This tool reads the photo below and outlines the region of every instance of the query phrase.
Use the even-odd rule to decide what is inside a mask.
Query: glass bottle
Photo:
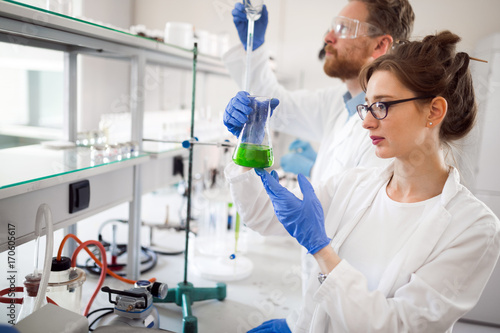
[[[24,287],[24,293],[23,302],[21,307],[20,312],[17,318],[16,325],[20,321],[28,316],[33,313],[36,299],[42,275],[39,273],[34,274],[29,274],[25,276]],[[45,298],[42,302],[42,306],[48,303]]]
[[[59,261],[55,256],[52,260],[52,263],[46,295],[51,299],[59,306],[67,309],[79,314],[81,314],[82,284],[86,281],[86,274],[82,269],[75,267],[71,267],[71,258],[62,256]]]
[[[271,138],[269,132],[269,121],[271,114],[271,104],[272,98],[267,97],[255,96],[250,95],[249,98],[251,102],[250,106],[253,110],[248,116],[248,120],[244,125],[238,139],[238,142],[233,154],[233,160],[236,164],[247,167],[256,168],[266,168],[272,166],[274,161]]]

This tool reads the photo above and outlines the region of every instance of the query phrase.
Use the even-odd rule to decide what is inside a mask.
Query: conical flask
[[[255,168],[266,168],[272,166],[274,162],[272,144],[269,129],[269,121],[271,114],[272,103],[272,98],[268,97],[256,96],[249,95],[252,111],[248,116],[248,120],[244,125],[238,139],[238,142],[233,154],[233,161],[240,166]]]

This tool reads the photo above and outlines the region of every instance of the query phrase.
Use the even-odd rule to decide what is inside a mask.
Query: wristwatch
[[[328,274],[324,274],[320,272],[318,275],[318,279],[321,285],[324,281],[325,281],[328,276]]]

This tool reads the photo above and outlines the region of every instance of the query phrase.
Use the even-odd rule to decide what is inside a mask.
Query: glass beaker
[[[50,298],[59,306],[65,308],[81,315],[82,284],[87,280],[85,273],[82,269],[75,267],[71,267],[71,260],[67,257],[61,257],[61,261],[58,261],[55,256],[52,260],[52,264],[46,296]]]
[[[238,139],[238,143],[233,154],[233,161],[240,166],[255,168],[266,168],[272,166],[274,162],[271,138],[269,132],[269,119],[271,115],[271,104],[272,98],[268,97],[256,96],[251,95],[247,97],[250,99],[252,111],[248,116],[248,120],[244,125]]]
[[[243,233],[241,236],[236,231],[233,221],[236,213],[234,205],[232,205],[229,190],[226,186],[213,189],[208,189],[203,194],[206,201],[203,214],[200,216],[199,227],[195,242],[194,255],[191,262],[196,273],[206,279],[217,281],[234,281],[243,279],[249,276],[253,270],[253,264],[251,260],[245,256],[241,250],[236,251],[237,238],[246,243],[246,237]]]

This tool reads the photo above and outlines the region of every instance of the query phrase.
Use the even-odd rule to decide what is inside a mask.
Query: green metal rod
[[[185,243],[184,268],[184,283],[187,284],[188,259],[189,237],[190,228],[191,212],[191,203],[192,181],[193,157],[193,144],[189,148],[188,180],[187,199],[187,207]],[[193,56],[193,81],[191,115],[191,124],[190,135],[193,140],[194,138],[195,101],[196,93],[196,70],[197,56],[198,52],[197,43],[194,43]]]
[[[240,228],[240,216],[238,212],[236,212],[235,223],[235,255],[237,254],[238,244]]]
[[[182,294],[182,305],[183,317],[190,317],[192,316],[191,305],[192,304],[191,300],[190,295],[186,294]]]

